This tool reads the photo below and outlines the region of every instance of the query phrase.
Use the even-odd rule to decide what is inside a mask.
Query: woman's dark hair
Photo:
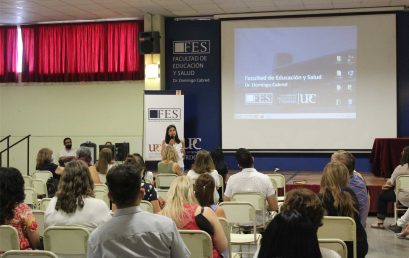
[[[210,174],[206,173],[204,173],[199,176],[196,181],[194,187],[195,194],[196,198],[201,206],[205,206],[209,207],[210,205],[214,204],[214,198],[215,182],[213,178]]]
[[[401,157],[400,164],[401,165],[403,165],[409,163],[409,146],[405,146],[407,147],[404,147],[402,152],[403,152]]]
[[[228,169],[224,159],[224,156],[222,150],[219,148],[216,149],[210,152],[215,168],[218,172],[219,174],[224,175],[228,173]]]
[[[138,153],[134,153],[132,154],[128,154],[123,164],[135,166],[137,169],[141,171],[141,174],[143,180],[146,174],[145,168],[146,168],[144,160],[142,156]]]
[[[93,181],[92,181],[88,167],[83,161],[79,160],[75,160],[68,163],[65,167],[64,172],[61,177],[56,194],[57,200],[55,210],[61,210],[67,213],[71,213],[75,212],[78,207],[83,209],[84,205],[83,197],[93,197],[95,196],[93,191],[94,187]]]
[[[169,127],[168,125],[166,129],[165,140],[166,144],[169,144],[169,142],[171,139],[171,137],[169,135],[169,129],[174,128],[176,133],[174,139],[177,144],[179,144],[181,142],[178,136],[178,133],[175,125],[169,125]]]
[[[15,168],[10,168],[0,167],[0,225],[6,224],[10,220],[14,217],[14,210],[17,205],[23,202],[25,198],[24,189],[24,180],[19,170]]]
[[[315,226],[300,213],[296,210],[287,210],[279,213],[270,223],[263,234],[263,238],[261,240],[261,245],[258,258],[321,258],[322,256],[319,247]]]

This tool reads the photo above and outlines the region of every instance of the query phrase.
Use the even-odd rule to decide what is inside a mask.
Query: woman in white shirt
[[[184,171],[184,160],[183,162],[185,155],[185,144],[183,140],[184,139],[179,139],[178,133],[176,128],[175,125],[169,125],[166,129],[165,139],[162,142],[162,156],[166,148],[166,146],[172,146],[175,150],[177,154],[178,160],[178,165],[179,165],[182,172]]]
[[[84,162],[77,160],[68,163],[65,168],[59,184],[57,193],[51,200],[45,213],[45,226],[64,225],[73,225],[82,226],[91,231],[101,224],[102,224],[109,220],[111,216],[109,209],[105,203],[101,200],[94,198],[93,184],[88,167]]]
[[[217,189],[222,186],[221,185],[218,172],[215,169],[213,161],[209,152],[205,150],[201,150],[197,152],[195,160],[192,166],[192,169],[188,171],[187,175],[194,183],[196,180],[201,174],[208,173],[212,176],[215,182],[214,200],[216,203],[219,199],[219,195],[217,191]]]

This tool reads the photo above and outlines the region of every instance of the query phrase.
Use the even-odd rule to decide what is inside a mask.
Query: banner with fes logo
[[[161,160],[161,152],[162,142],[165,138],[166,132],[166,128],[170,125],[175,125],[180,139],[184,139],[184,95],[175,95],[174,90],[173,93],[160,91],[145,91],[144,100],[144,159],[147,161],[156,161]]]
[[[172,18],[166,18],[166,33],[166,89],[169,90],[182,90],[185,96],[185,143],[186,149],[185,164],[185,168],[189,168],[195,157],[198,150],[205,149],[210,151],[220,146],[221,142],[221,108],[220,85],[221,81],[220,54],[220,21],[212,20],[176,20]]]

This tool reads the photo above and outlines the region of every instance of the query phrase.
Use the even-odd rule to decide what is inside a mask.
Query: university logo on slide
[[[210,54],[210,40],[186,40],[184,41],[173,41],[173,54]]]
[[[181,118],[181,109],[179,108],[157,108],[153,109],[148,109],[148,119],[151,120],[180,120]]]

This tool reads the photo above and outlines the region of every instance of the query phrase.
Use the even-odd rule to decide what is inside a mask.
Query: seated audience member
[[[32,249],[37,249],[41,247],[38,227],[35,218],[30,207],[24,203],[25,196],[24,189],[24,180],[21,174],[17,169],[0,167],[0,225],[10,225],[17,229],[21,250]]]
[[[195,160],[192,166],[191,170],[188,171],[187,176],[195,182],[196,179],[201,175],[205,173],[207,173],[213,177],[215,183],[214,196],[214,200],[217,202],[219,199],[219,195],[217,191],[217,189],[222,186],[221,185],[218,172],[215,170],[213,161],[211,157],[209,152],[205,150],[201,150],[197,152]]]
[[[64,167],[60,167],[60,166],[53,163],[53,152],[51,149],[47,148],[44,148],[40,149],[37,155],[36,162],[36,170],[45,170],[50,171],[53,175],[53,177],[47,181],[47,187],[48,195],[49,197],[53,197],[56,191],[60,177],[64,170]]]
[[[278,210],[278,206],[277,199],[275,194],[275,190],[269,177],[266,175],[259,172],[254,168],[253,157],[247,149],[241,148],[236,151],[235,156],[239,166],[243,170],[229,177],[224,195],[224,201],[230,201],[232,197],[235,193],[257,192],[265,196],[270,210],[274,211]]]
[[[364,257],[368,251],[368,245],[366,232],[362,224],[360,223],[358,202],[354,193],[348,186],[349,173],[347,167],[341,163],[337,162],[329,162],[324,168],[320,185],[320,193],[319,193],[322,204],[326,212],[325,215],[332,216],[344,216],[353,218],[356,224],[357,244],[357,258]],[[347,241],[346,244],[348,248],[348,257],[353,258],[353,251],[352,242]]]
[[[168,195],[164,209],[162,210],[162,214],[170,218],[175,222],[178,229],[195,230],[202,230],[207,232],[212,237],[213,245],[213,258],[221,257],[221,255],[227,248],[227,240],[222,227],[215,213],[209,208],[200,206],[197,201],[194,195],[193,184],[191,180],[186,176],[179,176],[172,183],[169,190]]]
[[[214,198],[215,184],[214,179],[210,174],[206,173],[204,173],[199,176],[196,181],[194,187],[195,196],[201,206],[206,207],[210,207],[215,213],[218,217],[222,217],[226,218],[226,216],[223,208],[215,204]]]
[[[75,159],[76,157],[76,149],[74,148],[72,148],[72,142],[71,138],[67,137],[63,139],[63,141],[65,148],[60,151],[59,155],[59,159],[58,161],[61,166],[65,166],[65,163],[69,162]]]
[[[151,214],[142,210],[139,206],[144,194],[141,188],[141,169],[134,166],[124,165],[117,165],[108,172],[107,179],[107,183],[109,190],[109,196],[112,202],[116,204],[118,208],[111,220],[96,229],[91,235],[88,241],[88,258],[123,257],[163,257],[186,258],[190,257],[190,253],[183,241],[173,221],[166,217],[155,214]]]
[[[322,225],[322,221],[324,214],[324,210],[318,197],[315,193],[307,189],[293,189],[287,193],[285,200],[280,212],[267,227],[263,235],[259,252],[257,257],[262,258],[278,257],[289,258],[299,258],[306,257],[340,258],[339,254],[332,250],[319,247],[317,235],[318,228]]]
[[[224,159],[224,156],[222,151],[220,148],[216,148],[218,149],[213,150],[210,155],[211,155],[216,171],[222,176],[223,180],[223,188],[227,187],[226,186],[226,178],[228,171],[228,169]],[[219,195],[220,197],[219,202],[221,202],[224,200],[222,199],[224,192],[223,194],[222,189],[221,186],[218,190]]]
[[[154,184],[154,177],[152,172],[146,170],[146,166],[143,157],[138,153],[133,153],[132,155],[135,159],[141,168],[143,169],[141,173],[142,175],[142,181],[146,183],[153,184]]]
[[[99,184],[105,184],[106,182],[106,175],[109,169],[113,167],[114,166],[112,150],[108,148],[104,148],[99,151],[99,158],[95,165],[89,167],[89,168],[93,182]]]
[[[331,161],[340,162],[345,165],[348,169],[349,173],[349,179],[348,186],[355,194],[357,198],[359,207],[359,211],[361,223],[365,228],[366,225],[366,221],[369,209],[369,198],[367,189],[366,184],[363,178],[360,174],[355,171],[355,158],[352,154],[348,152],[343,150],[339,150],[332,154]]]
[[[158,213],[161,209],[159,204],[157,192],[156,191],[152,184],[145,182],[144,181],[142,177],[141,183],[142,181],[142,186],[144,190],[143,200],[149,201],[152,204],[154,213]],[[137,159],[137,156],[133,155],[128,155],[124,162],[125,165],[129,165],[133,166],[139,170],[140,170],[142,174],[144,170],[144,165],[145,164],[141,163],[141,159]],[[116,208],[115,206],[115,209],[113,208],[114,211]]]
[[[409,165],[408,167],[409,159],[409,146],[406,146],[403,150],[401,154],[401,158],[400,163],[394,170],[391,176],[382,187],[382,191],[378,198],[377,203],[377,222],[371,225],[372,228],[377,228],[384,229],[384,221],[386,217],[387,211],[387,207],[389,202],[395,202],[397,197],[394,189],[397,177],[401,175],[409,175]],[[398,197],[399,201],[404,204],[409,204],[409,189],[403,189],[399,192]],[[403,226],[403,222],[404,221],[400,220],[397,226],[399,227]],[[392,225],[391,229],[395,231],[396,229]],[[400,228],[396,230],[400,231]]]
[[[81,160],[82,161],[89,167],[90,167],[93,165],[91,164],[92,158],[90,149],[87,148],[82,146],[76,152],[76,156],[77,160]]]
[[[45,212],[45,226],[64,225],[79,225],[91,230],[111,219],[111,215],[106,203],[101,200],[94,198],[93,183],[88,168],[81,160],[77,160],[67,163],[59,184],[57,193],[51,200]]]
[[[178,155],[175,150],[171,145],[167,145],[162,153],[162,159],[158,164],[158,173],[161,174],[172,174],[181,175],[183,171],[181,171],[181,169],[178,163]]]

